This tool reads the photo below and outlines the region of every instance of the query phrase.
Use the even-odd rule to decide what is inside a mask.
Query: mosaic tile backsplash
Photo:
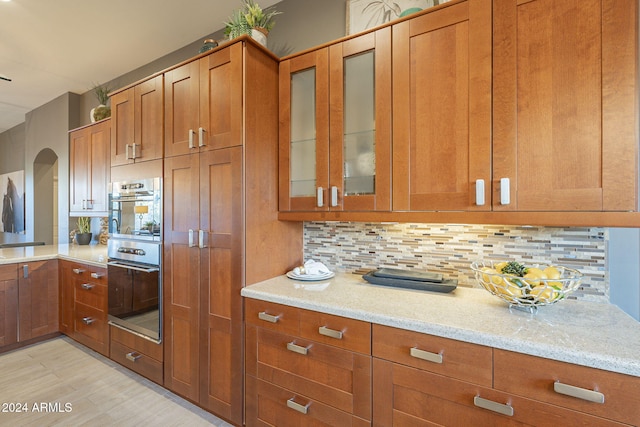
[[[305,222],[304,227],[304,258],[323,262],[333,271],[363,274],[373,269],[384,267],[411,268],[441,272],[448,278],[458,279],[458,286],[478,287],[469,264],[475,259],[502,260],[519,260],[524,263],[540,263],[561,265],[577,269],[584,275],[580,288],[569,297],[578,299],[605,303],[609,303],[608,272],[606,262],[607,228],[570,228],[481,225],[408,224],[328,222]]]

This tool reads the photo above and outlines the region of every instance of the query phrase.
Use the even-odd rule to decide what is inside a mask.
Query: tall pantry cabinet
[[[302,224],[277,221],[278,152],[278,60],[246,37],[196,60],[165,73],[164,258],[164,302],[165,386],[237,425],[243,423],[243,307],[240,291],[243,286],[282,274],[302,260]]]

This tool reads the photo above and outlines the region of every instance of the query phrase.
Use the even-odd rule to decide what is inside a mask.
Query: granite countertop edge
[[[24,247],[4,248],[0,249],[0,265],[56,259],[60,259],[82,263],[93,266],[103,268],[107,267],[107,246],[97,244],[85,245],[63,244],[57,245],[47,245]]]
[[[640,377],[640,324],[614,305],[577,301],[568,301],[542,308],[535,314],[511,310],[497,298],[480,289],[455,289],[456,296],[383,287],[366,284],[358,275],[338,274],[330,282],[326,290],[307,291],[308,283],[292,281],[284,276],[271,279],[243,288],[241,293],[244,297],[267,301],[413,331],[584,366]],[[419,308],[420,304],[434,304],[444,302],[433,314]],[[394,302],[410,305],[401,313],[389,314]],[[474,307],[467,320],[457,318],[457,312],[469,312],[469,307]],[[582,322],[575,320],[576,312],[591,316]],[[490,321],[503,322],[502,329],[492,330]],[[545,333],[539,334],[540,328],[545,328]],[[344,287],[345,291],[333,292]],[[343,298],[349,294],[353,299]],[[618,327],[622,331],[618,337]],[[415,310],[412,303],[419,307]]]

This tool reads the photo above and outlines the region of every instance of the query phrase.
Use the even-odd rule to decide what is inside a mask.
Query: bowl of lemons
[[[562,266],[539,264],[526,265],[516,261],[473,261],[471,267],[480,286],[492,294],[513,306],[534,309],[540,306],[550,305],[564,299],[578,288],[583,275],[577,270]]]

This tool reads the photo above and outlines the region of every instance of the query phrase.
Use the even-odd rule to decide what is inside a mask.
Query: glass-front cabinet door
[[[285,60],[281,63],[280,194],[280,211],[363,211],[390,210],[391,118],[391,48],[390,29],[386,28]]]

